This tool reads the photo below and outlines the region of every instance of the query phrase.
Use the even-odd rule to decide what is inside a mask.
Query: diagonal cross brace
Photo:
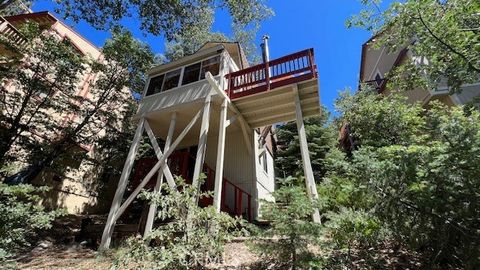
[[[211,86],[222,99],[226,99],[228,107],[232,109],[235,114],[240,121],[240,125],[246,146],[247,146],[247,151],[250,155],[252,152],[252,147],[250,139],[250,132],[252,129],[250,126],[244,118],[236,106],[232,103],[230,99],[218,84],[210,72],[208,72],[204,75]]]
[[[163,154],[158,144],[154,134],[150,126],[146,120],[145,122],[145,129],[154,149],[155,152],[158,160],[162,160]],[[174,181],[173,176],[168,166],[162,166],[164,175],[165,175],[168,184],[171,188],[175,188],[177,186],[176,185]]]
[[[165,162],[170,155],[193,126],[199,118],[203,110],[202,107],[197,113],[191,121],[185,128],[179,136],[161,158],[150,171],[145,177],[142,181],[122,205],[115,214],[114,218],[114,222],[121,216],[126,209],[152,177],[165,163]]]
[[[152,201],[150,204],[147,219],[144,230],[144,238],[148,236],[148,235],[152,230],[157,210],[157,205],[155,201]],[[164,151],[167,151],[172,141],[173,135],[175,129],[177,116],[177,112],[172,112],[171,119],[167,136],[165,143]],[[157,177],[156,186],[155,184],[154,193],[156,194],[160,193],[161,186],[163,183],[164,173],[159,173]],[[166,166],[162,166],[162,172]]]

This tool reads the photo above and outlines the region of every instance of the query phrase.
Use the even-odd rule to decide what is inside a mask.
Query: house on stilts
[[[198,201],[203,205],[213,204],[217,211],[224,211],[252,221],[261,219],[261,199],[272,199],[271,194],[274,188],[273,156],[267,135],[271,125],[289,121],[296,121],[298,129],[307,190],[311,198],[316,198],[317,194],[307,144],[303,118],[320,114],[318,79],[313,49],[304,50],[272,60],[268,58],[268,39],[264,37],[264,62],[250,67],[238,43],[218,42],[209,42],[195,53],[175,61],[152,68],[148,74],[149,78],[135,117],[137,128],[123,169],[102,236],[101,248],[109,248],[116,222],[144,187],[158,191],[163,180],[171,186],[176,186],[174,175],[181,176],[193,185],[197,185],[200,174],[205,172],[206,178],[201,189],[214,191],[214,198]],[[155,157],[135,161],[141,139],[144,134],[148,135],[155,152]],[[148,233],[152,229],[156,208],[153,204],[145,208],[146,213],[144,232]],[[133,191],[124,198],[129,179],[133,179]],[[314,221],[319,222],[319,213],[312,213]]]

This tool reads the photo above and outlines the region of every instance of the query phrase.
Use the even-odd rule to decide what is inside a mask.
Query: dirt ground
[[[68,246],[50,246],[41,244],[29,252],[16,259],[18,269],[39,270],[87,270],[110,269],[113,263],[113,255],[99,255],[96,251],[76,245]],[[247,246],[242,242],[228,243],[226,247],[223,264],[219,265],[212,265],[210,269],[255,269],[254,265],[258,263],[259,257],[249,251]]]
[[[111,269],[114,259],[115,248],[110,254],[100,253],[79,243],[86,239],[77,239],[80,232],[80,226],[82,219],[86,216],[78,215],[68,215],[54,222],[53,228],[40,234],[37,239],[32,239],[35,244],[29,249],[19,253],[20,255],[16,257],[14,263],[16,263],[18,269],[44,270],[86,270]],[[259,269],[251,266],[258,264],[260,260],[257,255],[250,252],[243,239],[237,239],[229,243],[225,246],[224,260],[221,265],[212,265],[210,269]],[[5,268],[0,264],[0,270]],[[95,219],[102,219],[97,217],[92,217]]]
[[[44,269],[61,270],[59,269],[71,270],[110,269],[112,262],[110,258],[102,257],[98,256],[96,252],[90,249],[85,248],[67,247],[61,247],[57,246],[55,247],[50,247],[43,249],[35,249],[17,259],[17,265],[18,269],[35,269],[37,270]]]

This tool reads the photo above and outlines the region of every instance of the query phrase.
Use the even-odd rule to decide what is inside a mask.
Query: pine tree
[[[336,143],[336,132],[333,126],[328,123],[329,115],[328,110],[322,109],[322,114],[319,116],[305,118],[304,120],[307,138],[308,146],[310,152],[313,170],[316,181],[320,181],[325,172],[324,159],[326,154]],[[278,177],[297,176],[303,175],[303,168],[298,137],[297,127],[295,122],[291,122],[279,127],[276,132],[279,148],[275,158],[275,164]]]

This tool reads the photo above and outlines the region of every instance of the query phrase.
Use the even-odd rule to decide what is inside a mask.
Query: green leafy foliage
[[[39,193],[47,191],[46,187],[36,187],[29,185],[16,185],[10,186],[0,182],[0,264],[6,263],[5,260],[15,253],[18,249],[29,245],[32,238],[38,230],[50,228],[53,220],[63,213],[59,210],[55,211],[47,211],[39,204],[40,198]]]
[[[58,10],[66,16],[76,21],[85,20],[95,28],[105,30],[117,25],[125,18],[134,18],[139,21],[141,30],[154,35],[163,35],[167,41],[167,46],[166,58],[172,61],[195,52],[204,43],[208,41],[226,41],[227,37],[221,33],[212,31],[212,27],[216,13],[220,11],[226,11],[230,16],[232,23],[233,35],[232,40],[241,42],[247,49],[247,55],[255,56],[255,52],[251,50],[254,39],[249,33],[258,31],[261,22],[273,15],[273,11],[267,7],[263,0],[224,0],[220,1],[204,0],[159,1],[155,0],[118,0],[98,1],[84,0],[78,1],[69,0],[58,2]]]
[[[347,22],[347,26],[355,26],[364,28],[378,34],[372,42],[378,47],[385,46],[389,52],[398,51],[406,46],[413,56],[410,62],[405,63],[388,75],[395,86],[402,90],[410,90],[415,86],[422,86],[428,89],[435,89],[440,85],[447,85],[452,92],[461,91],[461,84],[477,82],[480,74],[480,37],[479,33],[480,25],[480,3],[476,0],[451,0],[447,1],[423,0],[393,1],[387,9],[382,11],[379,0],[362,0],[366,8],[358,15],[353,17]]]
[[[322,236],[322,225],[312,221],[312,214],[315,208],[319,207],[318,202],[310,200],[301,186],[299,179],[289,177],[280,181],[282,187],[272,192],[276,202],[264,201],[262,204],[262,209],[263,217],[270,222],[269,227],[264,230],[260,230],[252,243],[253,250],[259,253],[266,261],[274,264],[275,269],[307,269],[321,265],[321,257],[315,254],[316,245],[319,244]]]
[[[221,259],[225,243],[235,235],[240,235],[247,232],[241,229],[243,221],[231,217],[225,213],[217,213],[213,206],[202,208],[197,205],[197,196],[212,196],[208,193],[202,193],[198,195],[197,188],[184,183],[183,179],[177,177],[178,190],[170,188],[166,185],[162,186],[163,194],[143,193],[144,198],[156,203],[158,207],[157,219],[163,223],[157,228],[153,229],[151,233],[142,239],[132,238],[128,240],[126,248],[120,251],[116,265],[135,265],[136,269],[203,269],[207,264],[217,262]]]
[[[0,15],[3,16],[18,15],[16,14],[28,13],[30,8],[32,7],[33,1],[21,0],[3,0],[1,1],[0,2]]]
[[[120,134],[129,133],[131,124],[128,120],[135,113],[132,108],[135,104],[132,94],[142,90],[146,80],[145,72],[153,63],[153,54],[148,46],[134,38],[128,31],[118,28],[112,29],[112,37],[102,46],[102,59],[91,59],[80,54],[69,41],[47,31],[42,31],[35,24],[26,24],[23,34],[30,39],[26,46],[18,48],[18,54],[6,57],[11,64],[1,68],[2,81],[8,81],[16,86],[15,91],[9,91],[6,84],[2,84],[3,105],[7,112],[2,117],[2,143],[0,149],[0,159],[27,162],[30,166],[24,174],[24,182],[33,181],[46,167],[60,176],[66,172],[68,160],[84,160],[99,167],[99,175],[104,173],[103,166],[111,173],[113,167],[121,166],[119,161],[108,155],[126,144],[119,144]],[[90,74],[95,79],[90,82],[88,95],[78,95],[79,78],[85,79]],[[85,151],[79,150],[81,145],[96,146],[96,156],[88,156]],[[57,121],[66,112],[75,112],[75,117],[68,121]],[[19,155],[19,151],[14,151],[19,144],[27,154],[26,158]],[[42,135],[42,139],[29,135],[31,130]],[[125,153],[124,149],[116,152]]]
[[[407,105],[404,99],[398,95],[383,97],[367,92],[361,92],[354,95],[344,94],[339,101],[339,108],[343,108],[343,118],[350,124],[354,135],[360,141],[360,147],[352,153],[352,157],[348,158],[340,153],[333,153],[326,158],[329,170],[319,189],[319,196],[325,198],[328,221],[325,225],[331,229],[332,240],[342,245],[348,244],[354,241],[365,246],[374,246],[388,239],[393,239],[399,244],[420,252],[428,259],[428,264],[440,267],[462,266],[471,269],[478,268],[480,261],[478,250],[480,246],[478,227],[480,212],[478,212],[480,167],[477,166],[480,156],[480,112],[473,110],[464,111],[461,107],[448,108],[435,103],[427,112],[419,104]]]
[[[83,72],[83,65],[87,62],[77,52],[69,41],[51,33],[42,31],[36,23],[27,23],[20,29],[27,42],[27,46],[20,46],[10,43],[10,39],[4,37],[0,38],[0,43],[11,49],[14,53],[10,55],[6,54],[0,57],[7,64],[0,66],[0,78],[1,82],[0,91],[0,107],[2,111],[0,118],[0,166],[15,158],[8,153],[18,140],[25,145],[32,145],[31,136],[24,133],[33,126],[39,129],[46,129],[52,131],[60,128],[58,122],[52,119],[52,112],[61,111],[62,107],[58,104],[64,101],[65,96],[74,96],[77,90],[77,84]],[[16,91],[8,90],[11,85],[15,86]],[[48,136],[53,134],[44,134]],[[49,128],[45,128],[48,124]]]

